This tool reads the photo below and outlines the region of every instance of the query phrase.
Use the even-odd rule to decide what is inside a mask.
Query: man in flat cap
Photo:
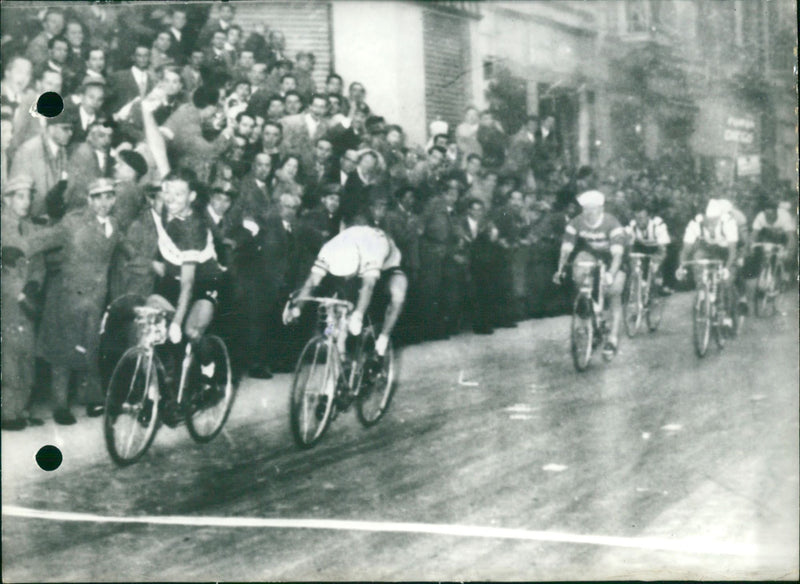
[[[114,130],[113,122],[103,117],[95,117],[90,123],[87,129],[85,140],[74,145],[69,161],[70,174],[65,199],[68,210],[84,206],[86,202],[85,194],[88,187],[95,179],[113,176],[113,160],[110,154],[111,143]]]
[[[30,254],[49,249],[60,249],[61,256],[60,269],[49,276],[44,309],[36,345],[36,353],[52,366],[52,380],[53,416],[57,424],[68,425],[76,422],[69,408],[68,397],[69,382],[72,371],[78,373],[81,381],[77,399],[86,405],[87,416],[97,416],[102,414],[103,393],[100,384],[97,358],[99,339],[99,326],[107,295],[109,265],[120,235],[111,211],[116,197],[114,182],[108,178],[98,178],[88,186],[86,205],[67,214],[56,226],[44,229],[32,237],[29,247]]]
[[[573,280],[578,287],[588,278],[592,277],[592,271],[581,266],[580,262],[601,261],[607,266],[604,282],[610,303],[612,317],[610,333],[603,351],[608,358],[613,357],[617,352],[622,310],[621,296],[623,291],[626,275],[622,268],[622,261],[625,243],[625,234],[624,229],[616,218],[604,211],[605,197],[601,191],[591,190],[581,194],[576,198],[583,211],[567,224],[562,242],[557,272],[553,279],[559,284],[563,278],[564,268],[569,258],[574,255],[572,273]]]

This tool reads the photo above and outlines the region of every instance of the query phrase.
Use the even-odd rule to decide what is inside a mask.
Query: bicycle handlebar
[[[303,302],[314,302],[326,306],[338,306],[345,307],[350,311],[354,309],[353,303],[349,301],[340,299],[324,297],[300,297],[292,299],[292,303]]]

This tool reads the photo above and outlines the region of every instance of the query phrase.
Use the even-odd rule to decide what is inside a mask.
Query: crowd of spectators
[[[383,228],[399,245],[410,284],[407,303],[397,331],[398,341],[407,343],[446,338],[471,327],[477,334],[492,334],[494,327],[512,327],[521,319],[565,311],[570,290],[551,283],[565,222],[575,211],[574,195],[591,185],[607,193],[610,210],[626,221],[631,201],[644,199],[676,233],[711,194],[659,169],[565,167],[556,117],[529,116],[520,131],[509,136],[491,111],[468,108],[458,126],[433,121],[427,145],[408,144],[401,120],[384,120],[378,103],[369,103],[368,84],[329,72],[323,85],[315,83],[315,56],[308,52],[289,53],[278,22],[243,34],[232,4],[221,4],[212,15],[208,4],[97,4],[6,12],[2,32],[3,358],[3,427],[40,422],[26,410],[32,389],[46,385],[60,424],[75,421],[62,413],[69,402],[93,404],[102,393],[103,345],[98,328],[105,308],[121,299],[148,296],[160,276],[153,213],[161,211],[160,181],[170,169],[188,168],[196,178],[196,211],[206,219],[220,260],[230,278],[230,293],[219,314],[238,373],[267,379],[275,371],[289,371],[303,339],[303,328],[284,328],[279,315],[289,293],[300,286],[320,246],[346,225],[362,222]],[[55,117],[35,114],[53,103],[39,98],[50,91],[63,97],[63,111]],[[34,371],[34,355],[47,365]]]

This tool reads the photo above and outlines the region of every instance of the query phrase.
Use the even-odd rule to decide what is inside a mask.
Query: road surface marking
[[[538,407],[535,407],[528,404],[519,403],[512,406],[504,408],[504,410],[509,412],[516,413],[530,413],[535,411],[539,409]]]
[[[632,537],[580,534],[508,528],[442,524],[359,521],[353,520],[282,518],[178,516],[144,516],[120,517],[83,513],[33,509],[4,504],[2,511],[3,516],[70,522],[141,524],[206,527],[296,529],[406,533],[544,542],[551,543],[565,543],[708,555],[733,556],[757,556],[760,550],[756,545],[714,541],[703,538],[672,539],[651,537]],[[770,550],[777,554],[779,550]]]
[[[509,419],[514,420],[528,420],[533,419],[533,416],[532,416],[525,414],[512,414],[509,418]]]
[[[661,429],[665,431],[680,431],[683,427],[679,424],[667,424],[661,427]]]
[[[477,386],[480,384],[477,382],[471,381],[469,382],[464,380],[463,375],[464,373],[462,369],[459,374],[459,379],[458,381],[459,385],[466,386]]]
[[[569,468],[565,465],[554,463],[550,463],[542,467],[542,470],[549,472],[561,472]]]

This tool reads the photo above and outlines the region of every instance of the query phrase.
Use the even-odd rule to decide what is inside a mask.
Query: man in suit
[[[233,24],[235,10],[234,6],[228,3],[220,4],[218,14],[216,18],[209,19],[203,27],[198,37],[198,46],[208,45],[216,32],[221,32],[226,36],[228,30]]]
[[[513,172],[518,178],[521,184],[534,184],[531,175],[535,158],[535,149],[541,139],[541,134],[539,130],[539,120],[537,115],[529,115],[525,123],[522,127],[512,138],[509,145],[506,164],[509,171]]]
[[[58,8],[49,8],[46,13],[43,20],[43,30],[29,42],[25,56],[31,61],[34,67],[38,67],[45,64],[48,59],[49,42],[52,38],[57,37],[63,32],[64,26],[64,14],[62,9]]]
[[[304,114],[291,115],[284,118],[282,122],[283,130],[283,143],[286,151],[300,154],[303,169],[312,168],[314,163],[314,145],[320,139],[324,137],[328,129],[324,117],[326,110],[327,102],[324,96],[320,94],[314,94],[307,110]]]
[[[181,75],[183,81],[184,89],[187,95],[191,95],[196,88],[200,86],[202,82],[202,78],[200,70],[204,59],[204,52],[198,48],[191,51],[187,64],[182,68]]]
[[[305,181],[306,191],[304,196],[303,205],[305,209],[311,209],[316,207],[319,202],[322,187],[328,183],[336,181],[336,170],[331,161],[332,147],[329,141],[325,138],[320,138],[316,143],[314,150],[313,165],[305,170]]]
[[[67,59],[69,52],[69,45],[63,36],[52,37],[48,42],[48,58],[35,69],[36,76],[40,75],[42,71],[47,70],[56,71],[62,75],[62,82],[64,94],[70,94],[80,82],[80,78],[76,79],[76,72],[68,66]]]
[[[499,123],[495,119],[493,114],[490,110],[486,110],[481,113],[479,126],[477,134],[477,139],[481,146],[483,154],[483,163],[486,168],[498,169],[503,165],[505,158],[506,135]]]
[[[296,89],[303,99],[305,103],[309,103],[312,95],[316,92],[316,85],[312,77],[315,64],[315,55],[311,52],[302,51],[297,53],[295,64],[293,71],[296,81]]]
[[[269,184],[272,171],[272,159],[268,153],[260,153],[255,156],[251,170],[241,181],[239,189],[239,196],[229,213],[232,223],[238,225],[246,218],[253,220],[269,212],[272,202]]]
[[[28,89],[33,73],[31,62],[26,58],[19,56],[12,56],[4,64],[2,81],[0,85],[0,103],[4,108],[8,108],[13,117],[29,116],[28,111],[20,112],[21,107],[25,102],[30,102],[34,93]]]
[[[133,57],[135,62],[131,67],[117,72],[109,77],[109,87],[110,97],[108,105],[110,112],[116,113],[124,106],[137,97],[142,98],[148,94],[153,88],[155,83],[149,72],[150,60],[150,49],[146,46],[141,44],[136,46]]]
[[[168,29],[172,42],[168,51],[168,55],[173,59],[176,64],[180,66],[184,65],[187,61],[192,44],[191,38],[184,31],[187,21],[187,16],[184,8],[179,5],[172,9],[170,19],[170,25]]]
[[[469,269],[470,277],[469,295],[472,312],[472,325],[475,333],[485,335],[493,333],[494,313],[497,307],[497,252],[498,230],[491,221],[486,219],[486,210],[484,204],[480,199],[472,198],[467,203],[467,211],[459,221],[459,235],[464,241],[469,252]]]
[[[66,110],[58,116],[48,119],[43,133],[28,140],[19,147],[14,157],[9,175],[12,179],[22,174],[34,179],[34,194],[31,203],[30,215],[33,219],[48,215],[47,195],[63,181],[65,187],[69,172],[67,146],[71,140],[73,129],[73,121]]]
[[[77,144],[71,154],[69,161],[69,176],[67,190],[64,196],[66,206],[68,211],[85,206],[87,202],[85,195],[89,184],[99,178],[112,176],[112,167],[113,161],[109,154],[113,130],[109,121],[104,118],[96,118],[89,123],[85,141]]]
[[[229,237],[232,227],[229,211],[238,194],[233,189],[230,183],[224,183],[213,186],[208,203],[203,210],[203,217],[212,235],[218,263],[226,268],[232,264],[234,242]]]
[[[271,121],[266,121],[263,126],[259,139],[247,145],[245,152],[245,160],[248,162],[252,161],[257,154],[261,153],[269,155],[271,162],[271,170],[266,182],[271,183],[275,170],[277,170],[284,155],[284,150],[282,146],[283,134],[283,128],[280,123]]]
[[[420,289],[422,309],[423,335],[433,339],[442,339],[458,332],[458,316],[463,288],[464,269],[467,261],[463,248],[463,241],[459,238],[455,207],[460,195],[460,183],[456,177],[448,180],[443,192],[428,201],[421,218],[420,239]]]
[[[73,133],[70,148],[74,149],[76,145],[85,141],[90,127],[94,121],[104,117],[103,113],[106,93],[106,85],[104,81],[87,77],[81,86],[80,97],[80,102],[77,106],[70,103],[65,104],[65,111],[72,110],[71,116],[73,121]]]
[[[311,228],[318,236],[317,240],[309,243],[311,249],[307,251],[314,258],[319,251],[319,247],[339,233],[341,218],[339,211],[340,205],[341,186],[335,183],[328,183],[321,187],[320,203],[314,208],[304,213],[300,219],[303,224]]]
[[[341,209],[342,219],[347,226],[353,225],[358,217],[366,218],[371,192],[378,181],[379,166],[377,154],[371,150],[365,150],[359,154],[356,170],[351,172],[343,189]]]
[[[232,70],[234,63],[230,53],[225,50],[226,38],[226,33],[219,30],[214,32],[211,38],[211,46],[204,51],[204,60],[205,64],[213,68],[220,68],[228,71]]]
[[[369,107],[364,104],[355,104],[351,104],[348,117],[343,118],[329,129],[327,138],[331,142],[333,149],[333,156],[338,159],[342,157],[347,150],[359,150],[367,138],[365,131],[365,122],[370,112]]]
[[[413,211],[416,204],[416,198],[414,189],[408,185],[398,189],[395,196],[396,206],[387,211],[384,222],[386,232],[396,244],[402,255],[401,267],[408,279],[408,286],[405,306],[397,324],[396,335],[399,341],[409,343],[416,342],[420,337],[420,326],[421,322],[419,283],[420,261],[420,217]]]

